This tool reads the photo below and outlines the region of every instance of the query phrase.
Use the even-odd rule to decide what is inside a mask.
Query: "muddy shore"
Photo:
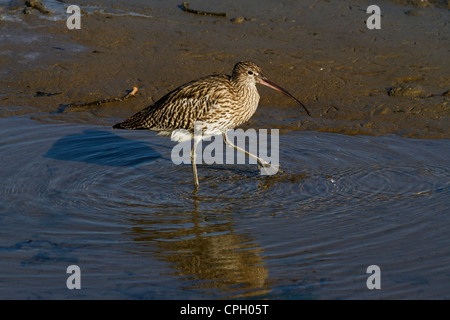
[[[36,9],[25,13],[17,2],[2,9],[0,24],[0,117],[23,115],[46,122],[73,122],[111,125],[148,105],[179,85],[198,77],[213,73],[230,73],[234,64],[241,60],[252,60],[260,65],[268,78],[285,88],[307,105],[313,116],[308,118],[289,98],[267,88],[260,88],[261,98],[260,107],[247,126],[258,128],[279,128],[285,131],[306,130],[375,135],[392,134],[417,138],[450,138],[449,114],[450,65],[448,61],[450,48],[450,14],[448,2],[379,1],[382,15],[380,30],[369,30],[365,22],[368,16],[365,5],[339,1],[283,1],[258,5],[258,1],[232,2],[212,4],[206,1],[191,1],[191,7],[207,11],[226,12],[226,17],[196,15],[182,10],[180,1],[147,2],[138,0],[127,4],[92,1],[70,1],[82,9],[81,30],[68,30],[65,19],[71,15],[61,10],[69,5],[57,6],[48,16]],[[125,94],[134,86],[139,88],[138,96],[125,101],[80,108],[65,108],[69,103],[81,103]]]

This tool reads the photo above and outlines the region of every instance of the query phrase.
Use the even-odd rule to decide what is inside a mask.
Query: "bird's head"
[[[294,100],[301,105],[308,115],[310,116],[308,109],[297,99],[284,89],[276,84],[272,82],[263,75],[260,67],[254,63],[249,61],[242,61],[237,63],[234,67],[232,75],[232,80],[238,83],[242,84],[251,85],[255,85],[258,83],[269,87],[277,91],[281,92]]]

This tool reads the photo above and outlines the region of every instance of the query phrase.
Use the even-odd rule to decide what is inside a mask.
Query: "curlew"
[[[254,155],[234,145],[227,137],[227,131],[235,128],[249,120],[257,109],[260,97],[255,84],[262,84],[283,93],[294,100],[310,115],[306,107],[291,94],[262,75],[261,68],[254,63],[248,62],[239,62],[235,65],[231,75],[210,75],[187,83],[173,90],[154,103],[124,121],[113,126],[116,129],[127,129],[131,130],[144,129],[157,131],[158,135],[171,136],[173,140],[184,141],[194,139],[193,147],[191,151],[191,161],[194,178],[194,184],[196,191],[199,186],[196,163],[196,148],[202,137],[194,137],[194,129],[197,129],[196,125],[201,124],[201,131],[211,135],[221,133],[225,144],[255,159],[260,166],[266,167],[268,163]],[[179,132],[189,132],[189,135],[180,135]]]

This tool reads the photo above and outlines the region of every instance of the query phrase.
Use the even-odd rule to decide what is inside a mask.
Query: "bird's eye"
[[[248,71],[248,73],[249,75],[253,75],[253,71]]]

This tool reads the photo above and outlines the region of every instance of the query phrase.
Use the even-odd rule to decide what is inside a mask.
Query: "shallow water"
[[[449,298],[450,222],[448,207],[450,192],[449,140],[415,140],[394,136],[374,137],[312,132],[293,132],[280,134],[280,163],[284,172],[273,176],[260,176],[255,165],[199,165],[200,189],[196,195],[192,193],[192,173],[189,165],[174,165],[171,161],[171,150],[174,145],[170,140],[145,131],[122,131],[103,126],[64,123],[48,124],[22,117],[0,118],[0,176],[0,268],[1,272],[0,297],[8,299],[40,298],[189,299],[254,297],[275,299],[380,298]],[[68,290],[66,268],[74,263],[81,268],[81,290]],[[368,290],[366,268],[374,264],[381,268],[381,290]]]

